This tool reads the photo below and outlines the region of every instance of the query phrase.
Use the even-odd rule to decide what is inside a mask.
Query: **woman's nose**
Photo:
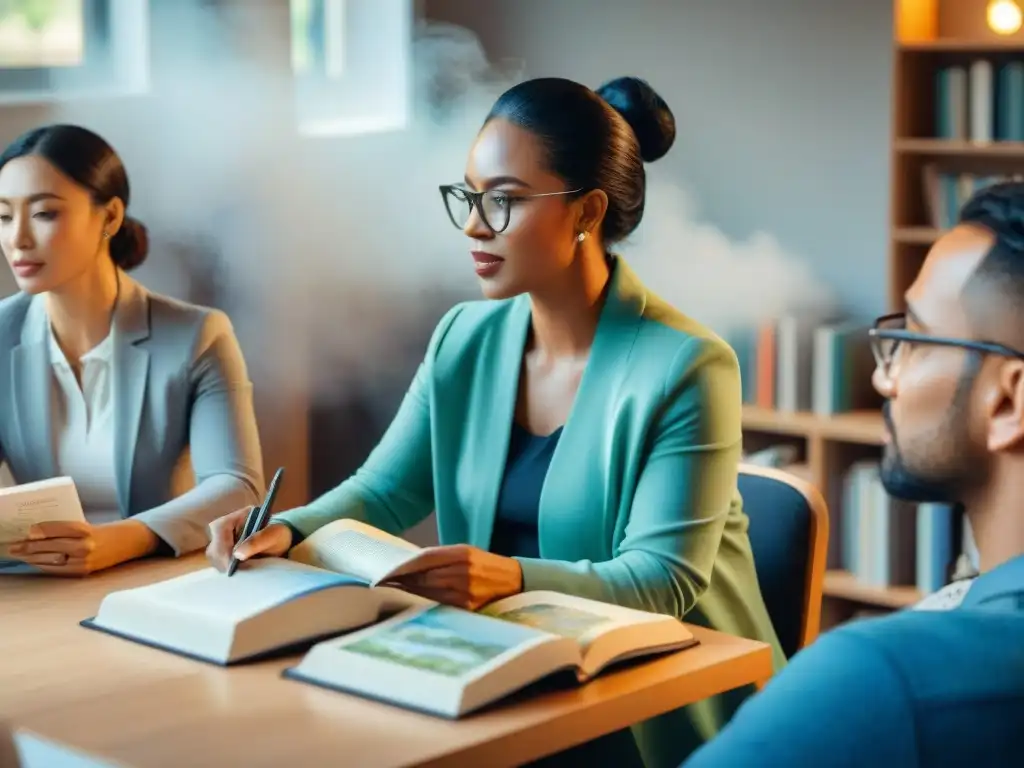
[[[14,234],[12,242],[14,249],[21,251],[31,250],[34,246],[35,241],[32,234],[29,217],[17,216],[15,216],[13,221],[14,229]]]
[[[486,223],[474,204],[463,230],[466,235],[472,239],[483,240],[487,240],[492,238],[496,235],[491,228]]]

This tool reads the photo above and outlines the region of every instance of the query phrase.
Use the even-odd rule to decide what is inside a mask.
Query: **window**
[[[0,0],[0,68],[41,68],[81,65],[84,53],[84,33],[85,23],[82,0]]]
[[[413,12],[412,0],[291,0],[292,64],[296,85],[296,107],[299,133],[311,136],[338,136],[400,129],[406,125],[410,109],[410,66]]]
[[[148,3],[143,0],[0,0],[0,104],[32,102],[79,95],[106,95],[144,91],[148,83]]]
[[[324,78],[335,81],[342,76],[344,69],[344,38],[345,0],[292,0],[291,6],[292,22],[292,69],[300,78]]]

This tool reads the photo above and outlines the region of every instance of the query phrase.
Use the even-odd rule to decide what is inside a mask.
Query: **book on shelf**
[[[912,585],[915,577],[914,541],[915,519],[912,505],[889,496],[882,485],[879,462],[870,460],[855,463],[848,471],[843,481],[842,508],[842,546],[843,566],[864,584],[879,587]]]
[[[820,326],[815,329],[813,340],[812,388],[813,398],[811,410],[818,416],[829,416],[852,410],[872,402],[874,398],[871,388],[871,377],[875,362],[870,349],[867,325],[857,322],[838,322]]]
[[[775,326],[776,379],[775,384],[775,408],[780,411],[793,412],[810,410],[813,396],[812,392],[813,376],[812,370],[813,338],[821,319],[814,313],[792,313],[779,318]]]
[[[971,550],[969,526],[964,515],[955,505],[938,503],[913,504],[890,497],[881,482],[880,463],[867,460],[853,464],[843,478],[842,501],[839,509],[834,511],[840,518],[838,545],[830,554],[835,558],[837,548],[841,567],[864,584],[879,587],[913,586],[926,595],[941,589],[955,578],[958,558]]]
[[[1024,141],[1024,61],[1018,60],[1001,62],[983,58],[974,58],[968,63],[959,63],[938,68],[935,73],[935,137],[941,139],[986,144],[996,141]]]
[[[83,626],[215,664],[230,665],[309,644],[323,638],[377,621],[381,617],[427,601],[384,584],[402,574],[414,571],[439,555],[433,548],[423,548],[354,520],[337,520],[319,529],[281,558],[271,557],[248,560],[230,577],[210,567],[145,586],[112,592],[103,599],[95,617],[82,621]]]
[[[319,643],[309,650],[299,664],[283,673],[290,679],[361,696],[446,718],[457,719],[560,672],[568,671],[576,683],[584,683],[616,663],[646,655],[684,649],[699,643],[685,625],[674,617],[639,611],[557,593],[536,591],[500,600],[475,613],[437,604],[409,609],[386,621],[345,636]]]
[[[35,572],[34,568],[10,557],[6,549],[11,545],[28,539],[31,526],[46,522],[86,522],[76,486],[70,477],[57,477],[50,479],[0,488],[0,574]]]
[[[952,140],[967,140],[970,130],[968,88],[968,71],[963,65],[940,68],[936,73],[936,137]]]
[[[1024,181],[1024,174],[1017,173],[985,174],[972,173],[955,170],[944,170],[941,164],[937,162],[925,163],[922,169],[922,181],[928,225],[935,229],[946,230],[954,226],[958,221],[961,208],[976,192],[993,184],[1005,181]]]
[[[935,137],[944,140],[965,142],[981,147],[996,142],[1024,142],[1024,60],[993,60],[976,56],[967,62],[938,67],[935,72]],[[962,207],[976,191],[1001,181],[1021,181],[1021,174],[1008,172],[1001,167],[976,168],[969,171],[959,158],[927,162],[922,169],[922,188],[927,225],[938,230],[945,230],[955,225]]]
[[[956,540],[955,527],[957,512],[953,505],[936,503],[922,503],[917,505],[916,516],[916,586],[922,593],[927,594],[937,591],[950,582],[952,578],[956,559],[954,549]]]
[[[784,315],[777,320],[763,322],[755,329],[730,333],[729,340],[739,360],[744,402],[761,408],[786,412],[812,412],[822,417],[877,406],[878,397],[871,388],[871,372],[874,364],[870,349],[867,325],[859,322],[828,319],[820,312]]]

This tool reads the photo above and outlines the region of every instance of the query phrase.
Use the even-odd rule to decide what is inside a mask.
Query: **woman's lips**
[[[505,260],[501,257],[487,252],[477,251],[472,251],[471,254],[475,264],[475,270],[478,276],[485,277],[492,277],[499,271]]]
[[[35,275],[44,268],[43,262],[36,262],[24,260],[19,260],[12,263],[12,269],[18,277],[25,278],[29,278]]]

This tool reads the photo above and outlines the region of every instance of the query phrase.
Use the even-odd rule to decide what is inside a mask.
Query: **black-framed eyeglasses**
[[[898,371],[898,364],[904,350],[913,344],[924,344],[956,347],[984,354],[996,355],[1024,360],[1024,353],[1005,345],[994,342],[938,336],[907,330],[906,325],[906,312],[885,315],[878,318],[868,333],[873,355],[880,372],[886,381],[891,381]]]
[[[514,203],[538,198],[576,194],[583,189],[568,190],[524,195],[517,195],[501,190],[490,190],[482,192],[476,192],[459,185],[440,185],[440,189],[450,220],[457,229],[464,230],[475,207],[484,224],[496,235],[502,232],[509,226],[511,209]]]

